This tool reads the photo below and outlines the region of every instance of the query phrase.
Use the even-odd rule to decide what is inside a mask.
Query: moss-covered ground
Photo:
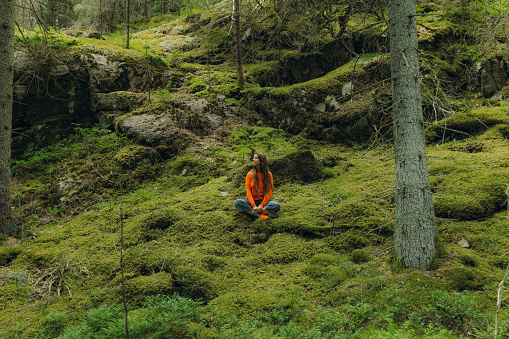
[[[440,240],[438,256],[431,271],[403,269],[392,264],[393,234],[393,149],[386,137],[365,142],[334,143],[309,139],[305,132],[291,134],[270,121],[247,119],[255,124],[239,124],[202,138],[200,147],[189,147],[163,159],[146,140],[143,146],[104,127],[76,128],[75,134],[56,144],[18,156],[12,163],[13,215],[19,228],[15,237],[0,238],[0,338],[125,338],[124,313],[127,309],[130,338],[420,338],[491,337],[494,331],[498,288],[508,265],[509,107],[501,94],[498,102],[473,99],[478,92],[451,101],[437,80],[461,70],[464,64],[441,59],[433,48],[448,52],[456,47],[469,59],[471,48],[446,40],[460,31],[461,11],[449,6],[442,13],[435,2],[419,1],[420,41],[427,48],[422,54],[424,105],[431,125],[426,129],[428,163]],[[139,24],[129,50],[123,49],[124,39],[119,33],[107,36],[105,40],[59,36],[61,46],[79,53],[101,53],[140,68],[150,59],[154,67],[186,73],[177,87],[153,88],[151,102],[138,101],[128,114],[164,110],[182,95],[213,98],[223,94],[229,106],[238,108],[243,120],[249,113],[245,103],[255,100],[296,100],[288,97],[303,92],[310,101],[324,99],[330,91],[339,93],[354,75],[373,93],[380,90],[386,97],[371,95],[376,107],[389,107],[388,88],[370,88],[370,76],[387,72],[386,51],[365,55],[311,81],[276,87],[263,87],[256,80],[272,72],[296,55],[306,54],[297,40],[292,48],[277,51],[255,47],[246,55],[246,85],[242,90],[237,86],[228,21],[229,5],[204,15],[164,15]],[[264,220],[254,220],[237,215],[233,201],[245,196],[244,179],[249,167],[250,148],[267,154],[275,182],[273,198],[283,206],[280,212]],[[194,48],[178,49],[188,41],[181,36],[170,41],[178,50],[168,55],[159,44],[176,30],[198,39]],[[342,102],[344,111],[324,112],[323,117],[356,112],[366,91]],[[355,13],[349,27],[353,30],[378,21],[381,14]],[[509,314],[505,300],[498,314],[499,337],[509,338]],[[275,27],[253,24],[263,38]],[[294,39],[290,23],[280,35]],[[211,18],[224,24],[213,27],[203,23]],[[452,19],[439,21],[437,13]]]
[[[486,338],[493,331],[497,289],[507,263],[506,249],[509,244],[506,192],[508,172],[506,155],[509,144],[503,134],[505,125],[502,120],[475,137],[428,145],[430,175],[435,195],[437,223],[445,248],[435,270],[425,272],[390,268],[393,229],[392,154],[390,144],[371,149],[355,149],[342,145],[313,142],[267,127],[237,127],[217,143],[199,153],[187,153],[163,162],[129,141],[101,128],[79,129],[77,134],[57,145],[28,154],[13,163],[14,215],[22,226],[17,237],[5,239],[0,254],[3,266],[0,273],[2,337],[78,337],[92,325],[107,338],[122,330],[122,310],[119,305],[125,294],[133,330],[146,320],[144,313],[164,312],[170,318],[187,306],[191,313],[176,320],[160,320],[175,337],[222,338],[242,337],[287,338],[397,337],[403,333],[436,337],[479,335]],[[316,166],[328,174],[302,181],[290,176],[275,176],[274,198],[283,206],[278,215],[265,220],[251,220],[237,215],[233,201],[244,196],[243,176],[247,168],[249,146],[266,153],[274,166],[303,151],[316,159]],[[502,332],[509,325],[503,303],[500,317]],[[160,297],[160,303],[171,303],[167,311],[154,311]],[[121,256],[125,282],[122,289]]]

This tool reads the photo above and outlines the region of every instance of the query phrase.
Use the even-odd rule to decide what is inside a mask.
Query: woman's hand
[[[256,206],[254,209],[255,212],[261,214],[263,211],[263,207],[260,206]]]

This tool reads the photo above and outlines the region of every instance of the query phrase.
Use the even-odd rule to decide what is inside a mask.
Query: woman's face
[[[253,158],[253,166],[257,167],[258,166],[260,165],[260,160],[258,155],[256,153]]]

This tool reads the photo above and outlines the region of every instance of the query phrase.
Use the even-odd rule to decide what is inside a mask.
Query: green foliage
[[[66,324],[68,320],[68,316],[66,312],[62,313],[53,313],[49,314],[42,319],[41,323],[42,327],[39,331],[38,339],[39,338],[43,339],[48,338],[55,338],[60,336],[63,332]]]
[[[186,332],[186,328],[180,326],[190,319],[196,316],[198,307],[201,303],[176,296],[157,295],[146,298],[141,308],[131,314],[128,319],[129,327],[129,333],[131,338],[181,338]],[[119,305],[103,306],[95,310],[90,311],[85,318],[83,318],[78,326],[66,329],[64,333],[58,337],[59,339],[72,338],[85,338],[89,337],[102,338],[120,338],[125,335],[123,307]]]

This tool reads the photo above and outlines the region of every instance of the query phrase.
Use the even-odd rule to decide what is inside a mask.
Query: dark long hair
[[[258,155],[260,162],[260,171],[262,174],[263,185],[265,194],[272,188],[271,183],[268,164],[266,156],[262,153],[257,152],[253,149],[251,152],[251,162],[253,159],[255,154]],[[255,188],[257,193],[259,194],[257,170],[254,166],[251,171]]]

